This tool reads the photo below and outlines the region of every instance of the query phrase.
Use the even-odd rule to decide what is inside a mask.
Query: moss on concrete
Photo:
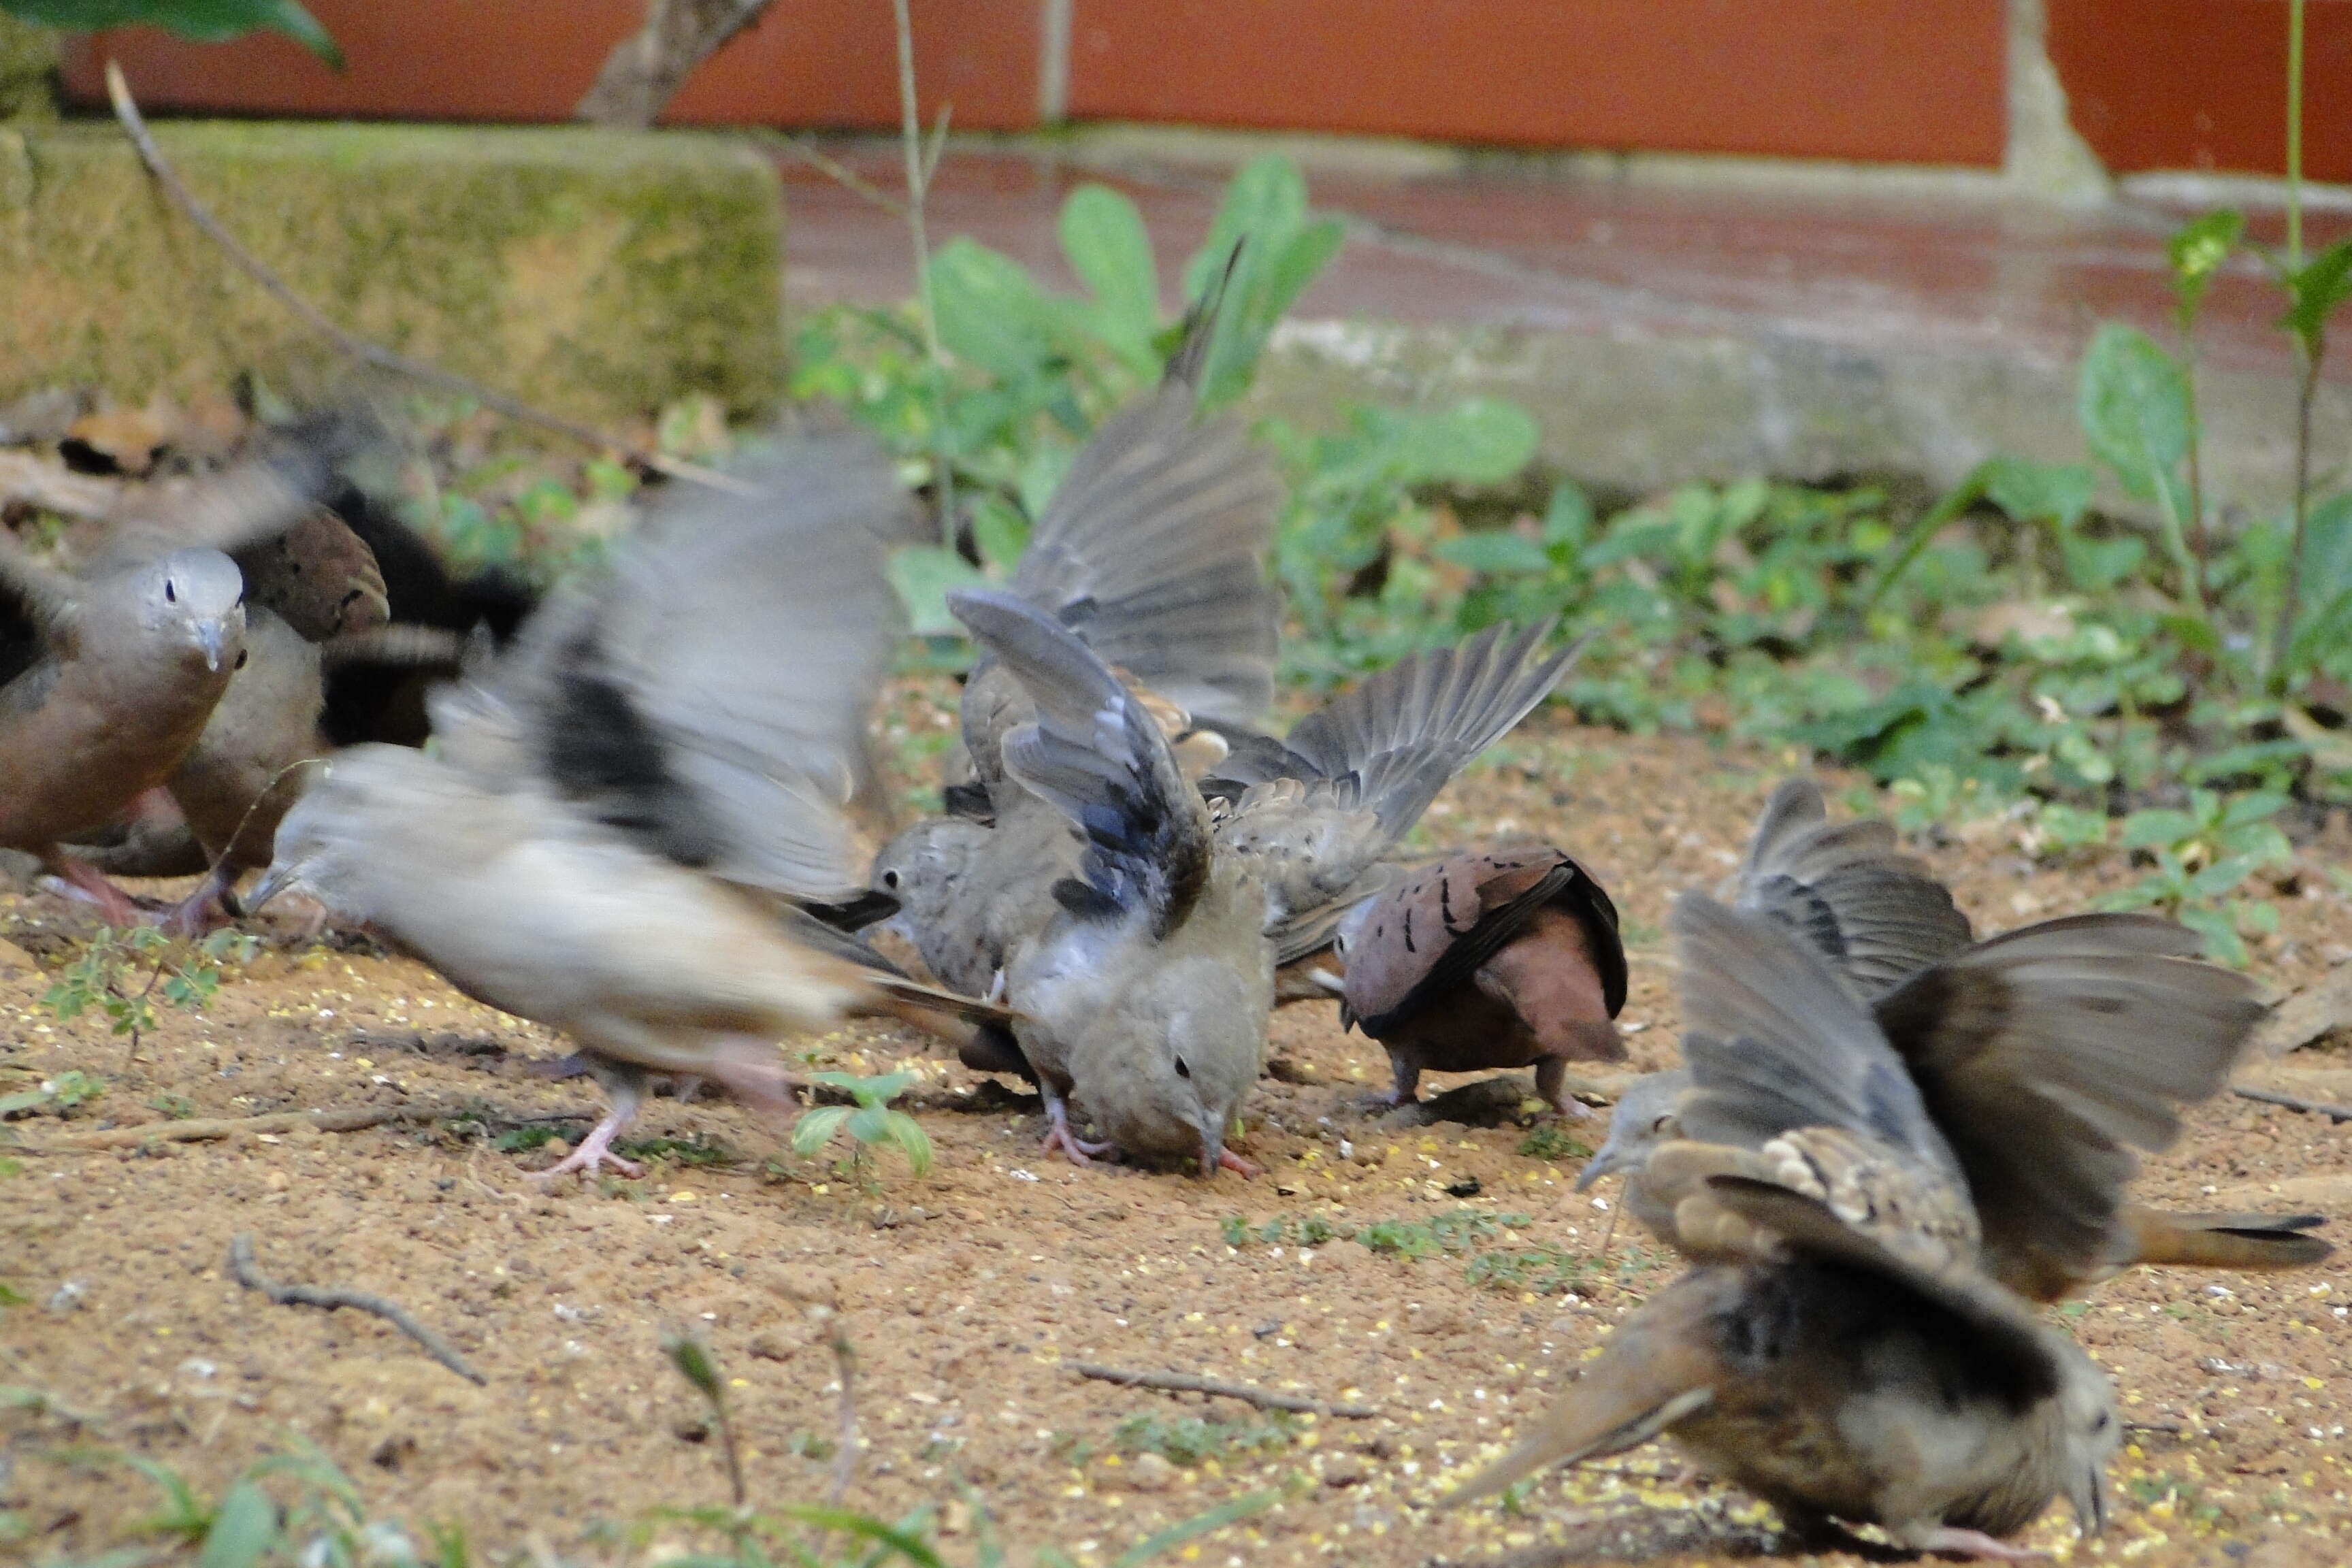
[[[606,423],[649,412],[687,393],[709,393],[742,416],[774,406],[782,385],[781,187],[771,164],[741,143],[688,133],[340,124],[184,122],[156,127],[157,139],[186,183],[255,253],[332,320],[370,340],[578,418]],[[135,401],[156,390],[216,385],[246,369],[298,388],[331,384],[347,373],[336,355],[243,274],[150,183],[129,145],[111,126],[70,125],[0,131],[0,400],[41,385],[94,385]]]
[[[35,25],[0,11],[0,121],[48,121],[58,117],[54,80],[60,56],[60,36],[56,30]]]

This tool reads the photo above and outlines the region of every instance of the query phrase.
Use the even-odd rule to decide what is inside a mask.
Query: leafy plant
[[[110,1020],[112,1034],[127,1037],[134,1053],[141,1036],[157,1026],[153,998],[160,990],[163,1000],[175,1008],[199,1012],[217,992],[223,962],[247,963],[259,949],[257,939],[233,931],[216,931],[192,944],[177,943],[155,927],[141,926],[129,929],[100,928],[73,962],[65,966],[42,997],[42,1005],[60,1021],[70,1021],[94,1006]]]
[[[340,48],[320,23],[296,0],[0,0],[0,7],[26,20],[71,31],[97,31],[131,24],[148,24],[196,42],[227,41],[256,30],[278,31],[290,37],[339,71],[346,64]]]
[[[2278,911],[2268,901],[2231,896],[2261,869],[2290,862],[2294,852],[2284,833],[2272,819],[2289,804],[2284,795],[2253,793],[2227,798],[2213,790],[2192,790],[2188,810],[2150,809],[2135,812],[2124,820],[2118,840],[2123,847],[2148,854],[2157,868],[2132,887],[2106,900],[2110,909],[2156,907],[2202,933],[2210,955],[2242,968],[2250,961],[2243,938],[2276,931]]]
[[[1516,1151],[1519,1155],[1554,1162],[1590,1158],[1594,1151],[1581,1142],[1567,1133],[1557,1123],[1545,1123],[1536,1127],[1524,1137]]]
[[[1214,1420],[1186,1416],[1171,1420],[1150,1412],[1123,1418],[1112,1430],[1112,1444],[1122,1454],[1155,1454],[1188,1469],[1212,1459],[1222,1460],[1238,1453],[1263,1452],[1284,1447],[1295,1439],[1301,1428],[1297,1419],[1276,1411],[1264,1419]]]
[[[1597,1259],[1547,1247],[1520,1250],[1480,1253],[1470,1259],[1466,1272],[1467,1282],[1516,1292],[1529,1292],[1538,1295],[1566,1292],[1584,1286],[1600,1268]]]
[[[37,1110],[51,1110],[63,1115],[100,1098],[108,1091],[105,1081],[78,1069],[66,1069],[42,1081],[37,1088],[0,1097],[0,1120]]]
[[[853,1142],[852,1163],[862,1171],[873,1149],[894,1145],[906,1156],[912,1174],[919,1178],[928,1174],[933,1162],[933,1150],[927,1134],[914,1119],[889,1107],[889,1102],[919,1081],[914,1074],[902,1072],[870,1079],[835,1071],[811,1074],[809,1082],[845,1091],[856,1101],[855,1107],[822,1106],[804,1111],[794,1123],[789,1142],[795,1155],[812,1157],[838,1133],[846,1132]]]

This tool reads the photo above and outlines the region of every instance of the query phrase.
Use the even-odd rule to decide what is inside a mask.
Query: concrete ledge
[[[649,412],[688,392],[709,393],[741,416],[772,408],[783,387],[782,191],[771,161],[734,141],[684,133],[340,124],[184,122],[156,126],[157,139],[191,188],[290,286],[349,331],[576,418],[606,423]],[[45,385],[93,385],[135,402],[160,389],[215,387],[247,368],[290,387],[331,385],[347,374],[339,358],[231,264],[148,180],[132,150],[110,124],[0,129],[0,400]]]
[[[1263,367],[1252,406],[1319,427],[1344,401],[1370,397],[1441,403],[1476,394],[1515,398],[1538,418],[1545,465],[1588,481],[1640,493],[1696,478],[1728,480],[1760,473],[1806,480],[1871,472],[1916,474],[1939,489],[1956,482],[1984,458],[2005,453],[2060,463],[2085,460],[2075,413],[2076,363],[2062,357],[1956,351],[1947,343],[1842,343],[1769,330],[1735,333],[1643,324],[1611,332],[1527,327],[1375,324],[1326,320],[1285,322]],[[2295,387],[2288,377],[2207,367],[2198,380],[2210,494],[2260,511],[2284,509],[2291,492]],[[2322,388],[2313,428],[2320,469],[2352,445],[2352,393],[2333,384]],[[2146,511],[2103,480],[2102,503],[2127,515]]]

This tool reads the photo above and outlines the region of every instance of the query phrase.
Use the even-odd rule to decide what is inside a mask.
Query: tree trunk
[[[649,127],[698,65],[765,10],[769,0],[647,0],[646,25],[615,47],[593,86],[574,109],[574,119],[587,122],[638,128]]]

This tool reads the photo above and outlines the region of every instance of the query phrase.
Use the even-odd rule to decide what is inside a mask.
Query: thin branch
[[[1125,1385],[1174,1392],[1189,1392],[1239,1399],[1259,1408],[1358,1419],[1372,1418],[1380,1413],[1372,1406],[1330,1402],[1179,1373],[1129,1370],[1067,1361],[1062,1364],[1081,1377]]]
[[[2338,1123],[2352,1121],[2352,1106],[2308,1100],[2273,1090],[2232,1085],[2232,1093],[2238,1097],[2262,1103],[2278,1106],[2302,1112],[2326,1115]]]
[[[250,1232],[235,1235],[228,1250],[228,1271],[242,1285],[261,1293],[275,1304],[304,1305],[330,1310],[348,1307],[383,1318],[418,1344],[445,1367],[476,1384],[486,1384],[488,1379],[469,1366],[457,1351],[436,1333],[415,1321],[403,1308],[381,1296],[348,1289],[280,1285],[261,1273],[255,1259]]]
[[[8,1152],[37,1155],[73,1153],[133,1147],[153,1142],[201,1142],[247,1135],[284,1133],[308,1127],[325,1132],[356,1131],[391,1122],[406,1113],[406,1107],[354,1106],[311,1111],[279,1112],[236,1119],[188,1119],[116,1128],[38,1145],[7,1144]]]
[[[877,186],[852,169],[821,150],[806,137],[791,137],[768,128],[759,128],[756,138],[762,145],[792,153],[854,195],[904,222],[909,216],[907,203]]]
[[[914,258],[919,305],[933,393],[934,484],[942,546],[952,552],[958,542],[945,408],[945,356],[939,334],[931,280],[925,216],[929,182],[917,95],[911,23],[908,0],[892,0],[897,41],[902,143],[907,187],[907,215]]]
[[[314,331],[345,353],[361,362],[470,398],[510,418],[553,431],[592,447],[619,453],[640,467],[740,494],[758,495],[757,488],[708,468],[680,461],[613,437],[592,426],[540,409],[503,392],[372,343],[342,329],[289,287],[230,233],[180,179],[150,133],[117,63],[110,60],[105,72],[114,111],[151,175],[177,206],[252,280]]]
[[[840,1390],[837,1413],[836,1452],[828,1491],[828,1503],[835,1508],[841,1505],[854,1474],[858,1439],[858,1427],[855,1399],[855,1352],[842,1325],[838,1309],[834,1310],[829,1346],[835,1360]]]

